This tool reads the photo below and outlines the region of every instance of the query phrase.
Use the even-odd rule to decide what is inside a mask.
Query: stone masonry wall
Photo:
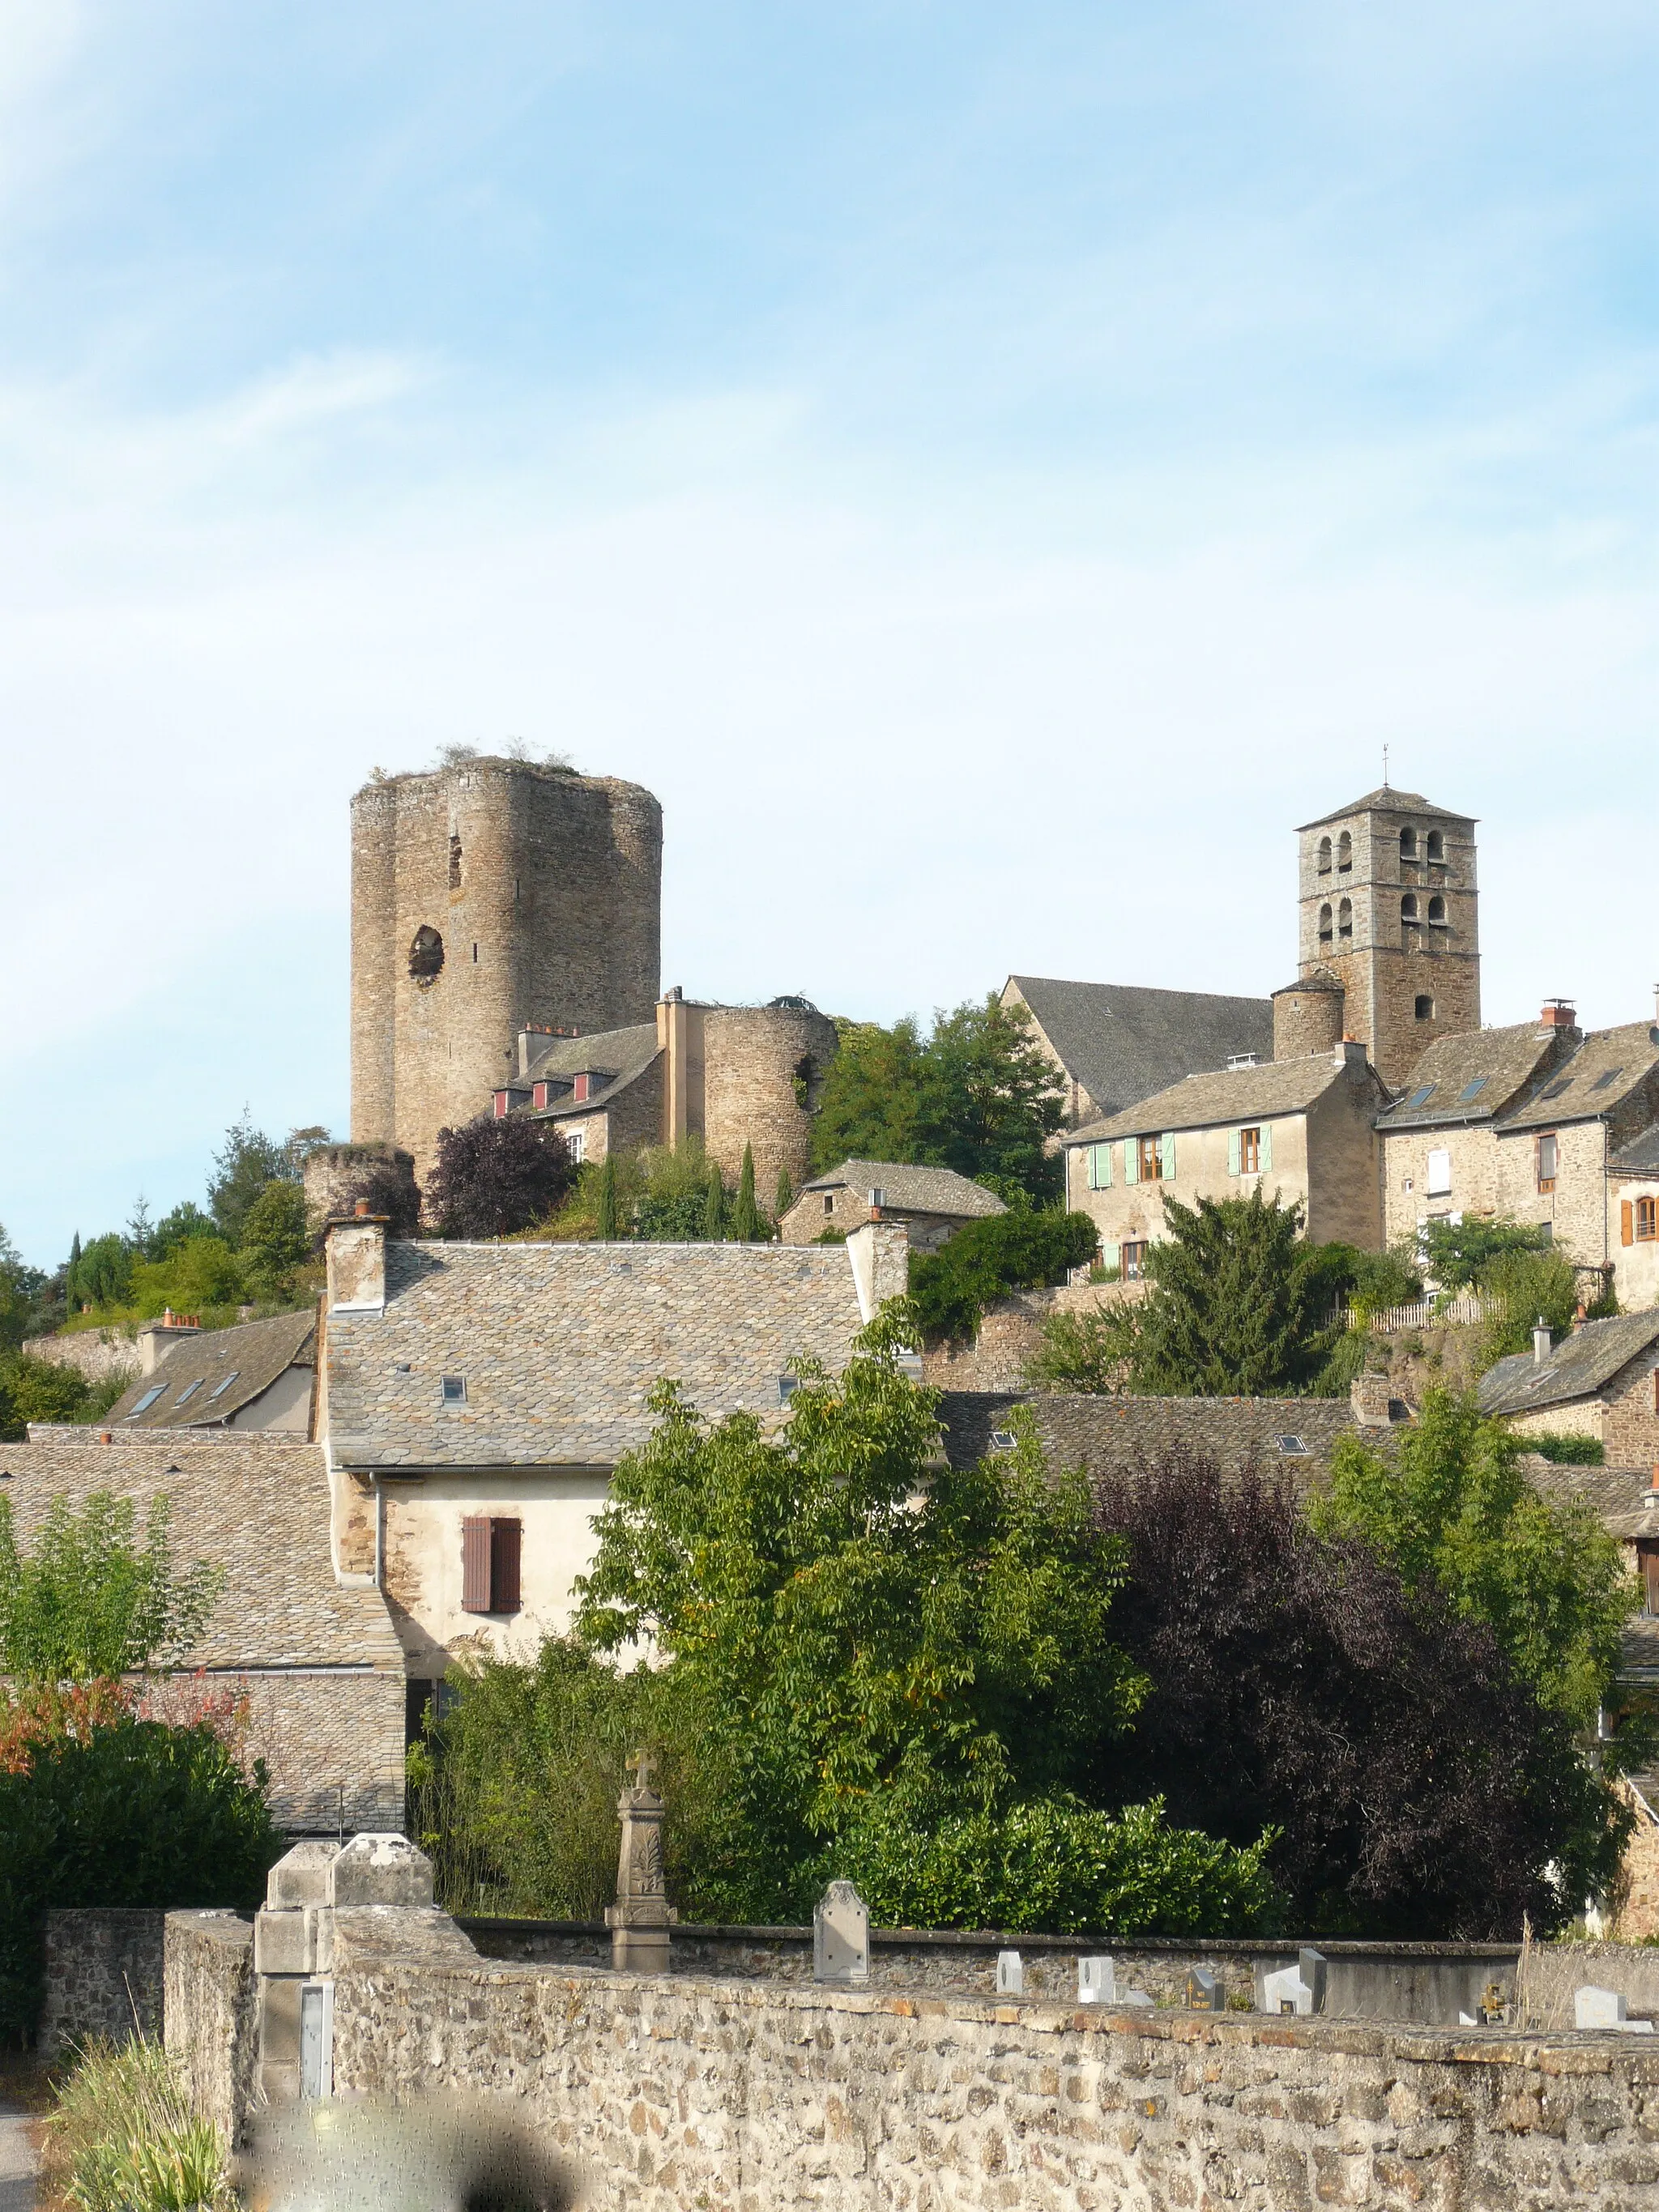
[[[76,2039],[93,2033],[121,2042],[137,2032],[151,2036],[160,2032],[163,2015],[164,1914],[161,1910],[109,1909],[49,1911],[46,1929],[46,1996],[39,2031],[40,2048],[52,2056]]]
[[[757,1195],[763,1207],[770,1207],[781,1169],[798,1188],[810,1173],[812,1121],[829,1065],[839,1048],[834,1022],[817,1012],[787,1007],[709,1007],[702,1009],[702,1132],[708,1157],[735,1182],[745,1143],[752,1146]]]
[[[963,1391],[1024,1390],[1026,1387],[1025,1365],[1041,1346],[1042,1324],[1057,1312],[1084,1313],[1115,1303],[1133,1302],[1145,1295],[1147,1285],[1139,1281],[1124,1284],[1074,1285],[1017,1293],[985,1309],[975,1341],[969,1345],[945,1344],[923,1352],[924,1379],[929,1386]]]
[[[136,1339],[112,1328],[39,1337],[25,1341],[21,1348],[25,1355],[52,1364],[76,1367],[94,1384],[118,1376],[135,1379],[140,1371],[140,1355]]]
[[[1601,1425],[1606,1459],[1609,1465],[1639,1468],[1659,1466],[1659,1347],[1651,1346],[1626,1364],[1606,1386],[1602,1394],[1606,1408]]]
[[[234,2143],[253,2105],[257,2046],[252,1919],[228,1911],[172,1912],[166,1917],[164,1984],[164,2039],[167,2050],[182,2073],[195,2109],[217,2126],[225,2142]]]
[[[1019,2207],[1036,2212],[1142,2212],[1225,2204],[1249,2212],[1361,2202],[1382,2212],[1465,2212],[1474,2207],[1624,2212],[1659,2185],[1659,2054],[1644,2037],[1395,2030],[1333,2022],[1109,2008],[672,1976],[652,1978],[484,1961],[442,1914],[368,1910],[336,1915],[333,2045],[336,2093],[421,2098],[440,2088],[512,2093],[549,2138],[586,2166],[594,2212],[817,2205],[948,2212]]]

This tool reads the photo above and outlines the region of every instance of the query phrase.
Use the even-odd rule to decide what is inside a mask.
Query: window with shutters
[[[1095,1191],[1112,1188],[1112,1148],[1109,1143],[1100,1143],[1087,1147],[1087,1173],[1088,1187]]]
[[[1255,1174],[1261,1172],[1261,1131],[1259,1127],[1247,1127],[1239,1131],[1239,1172],[1243,1174]]]
[[[1553,1192],[1556,1183],[1559,1150],[1557,1135],[1553,1133],[1539,1135],[1536,1143],[1536,1183],[1539,1193]]]
[[[1644,1542],[1638,1545],[1638,1561],[1642,1579],[1644,1612],[1650,1616],[1659,1615],[1659,1544]]]
[[[1148,1240],[1125,1242],[1121,1248],[1121,1274],[1123,1280],[1141,1279],[1149,1248]]]
[[[521,1522],[517,1516],[466,1516],[462,1522],[462,1609],[475,1613],[510,1613],[520,1609]]]
[[[1635,1241],[1644,1242],[1659,1240],[1659,1200],[1650,1196],[1638,1199],[1634,1203],[1633,1212],[1634,1215],[1633,1231]]]
[[[1433,1148],[1427,1152],[1425,1193],[1431,1196],[1450,1194],[1452,1187],[1451,1155],[1449,1148]]]
[[[1159,1136],[1141,1136],[1137,1141],[1137,1156],[1138,1180],[1144,1181],[1161,1180],[1163,1176],[1163,1144]]]

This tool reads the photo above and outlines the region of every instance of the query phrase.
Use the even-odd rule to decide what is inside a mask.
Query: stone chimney
[[[159,1320],[152,1320],[139,1329],[137,1340],[142,1375],[148,1376],[153,1372],[177,1341],[202,1334],[198,1318],[176,1316],[168,1309]]]
[[[1334,1048],[1332,1053],[1333,1064],[1339,1068],[1364,1070],[1367,1065],[1368,1048],[1364,1041],[1344,1036]]]
[[[909,1237],[905,1224],[874,1217],[850,1233],[846,1243],[863,1320],[867,1323],[887,1299],[908,1294]]]
[[[368,1215],[366,1210],[349,1218],[331,1219],[328,1226],[326,1249],[327,1303],[330,1312],[382,1311],[386,1302],[386,1236],[388,1217]]]
[[[1361,1428],[1389,1427],[1391,1423],[1389,1376],[1385,1373],[1366,1371],[1356,1376],[1351,1386],[1351,1406],[1356,1421]]]

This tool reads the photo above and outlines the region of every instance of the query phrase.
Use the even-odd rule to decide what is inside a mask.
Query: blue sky
[[[887,1018],[979,993],[1013,969],[1255,993],[1291,972],[1291,826],[1392,775],[1481,819],[1486,1013],[1504,1022],[1562,993],[1600,1024],[1647,1014],[1655,976],[1655,112],[1659,21],[1650,5],[416,5],[0,0],[0,732],[9,863],[0,873],[0,1218],[29,1257],[199,1189],[214,1143],[245,1102],[264,1126],[346,1121],[346,799],[373,765],[421,766],[444,741],[544,745],[655,788],[666,807],[665,981],[732,1000],[802,989],[830,1010]]]

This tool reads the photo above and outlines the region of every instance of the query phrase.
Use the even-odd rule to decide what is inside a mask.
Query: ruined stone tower
[[[501,758],[476,757],[429,773],[401,775],[368,785],[352,800],[351,1132],[354,1143],[393,1143],[410,1152],[424,1183],[440,1128],[476,1118],[509,1067],[517,1032],[535,1026],[586,1032],[653,1020],[659,980],[661,811],[658,800],[641,786]]]
[[[1480,1028],[1475,821],[1436,806],[1419,795],[1385,787],[1299,830],[1299,984],[1275,994],[1275,1056],[1326,1047],[1331,1028],[1365,1042],[1371,1060],[1391,1088],[1403,1087],[1426,1045],[1441,1035]],[[1341,988],[1340,1024],[1329,986]]]

